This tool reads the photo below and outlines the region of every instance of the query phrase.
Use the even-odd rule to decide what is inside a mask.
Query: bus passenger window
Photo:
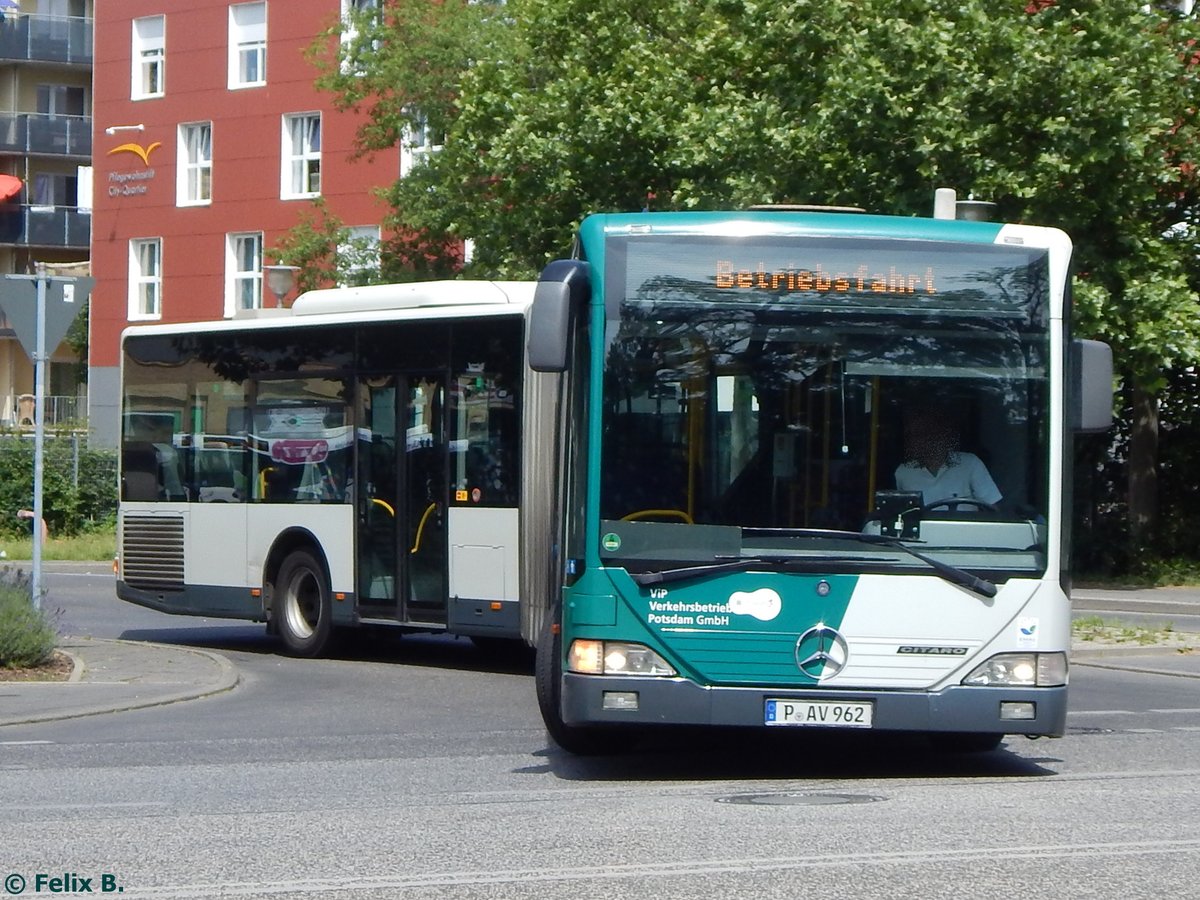
[[[514,394],[496,374],[479,371],[456,376],[451,423],[451,451],[454,499],[460,503],[489,506],[513,506],[517,505],[516,450],[516,407]]]

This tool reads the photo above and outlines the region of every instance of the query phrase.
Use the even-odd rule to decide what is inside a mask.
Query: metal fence
[[[86,426],[87,406],[86,398],[75,395],[51,395],[44,398],[44,422],[46,426],[61,427]],[[35,425],[35,397],[31,394],[21,394],[16,399],[14,424],[19,427],[27,428]]]

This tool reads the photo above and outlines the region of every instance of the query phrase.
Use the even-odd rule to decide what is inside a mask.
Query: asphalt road
[[[466,641],[420,637],[359,643],[335,660],[294,660],[279,655],[258,626],[171,617],[119,603],[104,593],[104,574],[73,573],[48,579],[65,623],[103,637],[145,638],[216,649],[237,663],[243,680],[233,692],[173,706],[0,730],[0,876],[24,878],[30,894],[38,876],[90,878],[97,894],[106,875],[130,897],[564,897],[880,897],[1187,897],[1200,893],[1200,680],[1140,672],[1140,657],[1118,660],[1121,669],[1075,666],[1068,736],[1056,741],[1010,738],[998,752],[966,757],[935,753],[921,740],[855,736],[672,733],[623,756],[593,760],[568,757],[547,744],[538,718],[528,660],[490,660]]]

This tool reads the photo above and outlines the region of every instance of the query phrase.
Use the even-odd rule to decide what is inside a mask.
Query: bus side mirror
[[[566,371],[570,339],[570,330],[573,312],[584,308],[589,295],[589,271],[587,263],[579,260],[557,260],[550,263],[543,272],[536,287],[529,316],[527,345],[529,365],[534,371],[560,373]]]
[[[1072,393],[1071,425],[1074,431],[1082,433],[1096,433],[1106,431],[1111,427],[1113,414],[1113,365],[1111,348],[1106,343],[1090,340],[1073,340],[1072,345]]]

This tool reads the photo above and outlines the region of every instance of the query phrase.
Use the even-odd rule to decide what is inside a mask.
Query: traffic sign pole
[[[46,350],[46,299],[48,280],[45,265],[38,262],[36,289],[36,350],[34,354],[35,396],[34,416],[35,432],[34,473],[33,483],[32,574],[31,592],[33,608],[40,610],[42,594],[43,516],[44,424]]]

